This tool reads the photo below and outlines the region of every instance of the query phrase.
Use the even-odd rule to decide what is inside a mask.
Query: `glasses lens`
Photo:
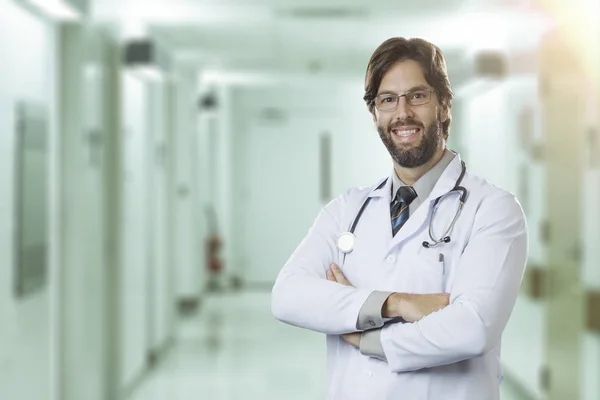
[[[419,90],[408,93],[407,93],[406,97],[408,104],[415,106],[420,105],[426,104],[430,101],[431,93],[429,90]]]
[[[375,101],[376,105],[377,108],[382,111],[392,110],[396,107],[398,100],[398,96],[396,95],[382,95],[377,97],[376,97]]]

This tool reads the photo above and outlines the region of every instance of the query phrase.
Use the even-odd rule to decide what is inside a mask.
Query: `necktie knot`
[[[401,186],[398,190],[396,194],[396,199],[399,203],[401,201],[408,205],[417,197],[417,194],[415,190],[410,186]]]

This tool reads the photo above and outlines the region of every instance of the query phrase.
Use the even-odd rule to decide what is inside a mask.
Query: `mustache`
[[[400,120],[399,120],[389,125],[388,128],[389,131],[405,126],[418,126],[422,128],[424,127],[423,124],[411,118],[412,119]]]

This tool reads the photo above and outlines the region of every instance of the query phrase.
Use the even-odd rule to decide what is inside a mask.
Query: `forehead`
[[[394,64],[384,75],[379,88],[378,93],[388,92],[397,93],[402,93],[414,87],[421,86],[430,87],[425,78],[423,70],[418,62],[413,60],[406,60]]]

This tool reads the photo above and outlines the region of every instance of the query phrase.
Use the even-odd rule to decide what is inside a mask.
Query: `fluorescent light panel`
[[[163,80],[164,76],[161,70],[155,66],[149,65],[139,65],[141,66],[130,67],[131,73],[139,77],[144,80],[148,81],[159,82]]]
[[[62,21],[76,21],[81,19],[82,15],[80,11],[67,2],[62,0],[26,0],[31,4],[40,10],[45,14],[54,19]]]

